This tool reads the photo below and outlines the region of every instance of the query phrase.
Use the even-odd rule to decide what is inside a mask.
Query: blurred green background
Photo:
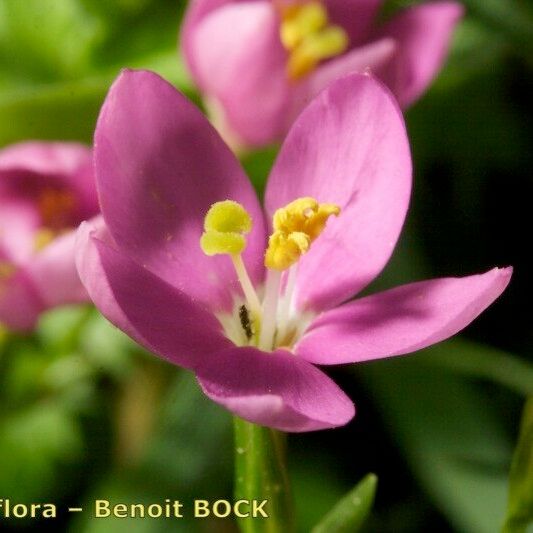
[[[331,373],[358,405],[358,416],[347,428],[289,437],[289,462],[300,531],[306,532],[368,471],[379,477],[376,505],[365,530],[377,532],[497,532],[506,514],[510,467],[525,397],[533,393],[533,310],[528,301],[533,290],[531,242],[532,155],[533,5],[525,0],[464,0],[467,15],[457,31],[448,65],[426,96],[406,114],[416,169],[414,195],[407,226],[391,263],[371,290],[437,275],[464,275],[510,264],[516,268],[511,286],[498,302],[461,336],[411,357],[337,369]],[[43,317],[36,335],[21,337],[0,333],[0,498],[20,502],[54,502],[64,510],[69,506],[85,506],[98,497],[125,503],[157,502],[168,498],[181,500],[230,498],[232,489],[232,436],[230,415],[204,397],[191,376],[144,353],[89,307],[56,310]],[[176,49],[178,28],[185,0],[0,0],[0,146],[25,139],[73,139],[90,143],[97,113],[110,84],[122,66],[156,70],[192,97],[196,98]],[[75,515],[62,512],[53,530],[83,532],[236,531],[231,520],[91,520],[89,513]],[[243,162],[260,192],[276,152],[275,147],[246,156]],[[43,522],[0,519],[0,530],[42,530]],[[413,2],[395,2],[384,7],[391,10]],[[524,468],[514,469],[514,484]]]

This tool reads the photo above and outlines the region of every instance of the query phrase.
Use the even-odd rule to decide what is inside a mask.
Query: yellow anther
[[[274,232],[269,239],[269,243],[265,256],[265,267],[276,270],[284,270],[296,263],[301,256],[309,250],[311,244],[323,231],[329,217],[333,215],[338,216],[341,208],[333,204],[320,204],[314,199],[310,197],[305,197],[293,201],[283,208],[278,209],[273,216],[273,226]]]
[[[252,221],[250,215],[241,204],[231,200],[225,200],[212,205],[205,217],[204,222],[204,232],[200,240],[200,245],[204,253],[210,256],[218,254],[223,254],[238,255],[243,251],[246,245],[246,239],[243,235],[250,232],[252,227]]]
[[[265,266],[270,269],[283,271],[288,268],[298,261],[301,255],[308,251],[310,244],[310,239],[305,233],[297,232],[287,234],[280,231],[275,231],[269,238],[269,242],[267,250],[265,254]]]
[[[334,57],[341,54],[347,49],[348,43],[348,38],[345,31],[341,28],[336,26],[329,26],[319,33],[308,35],[298,47],[293,50],[289,57],[287,65],[287,71],[290,78],[295,80],[301,78],[316,68],[321,61]]]
[[[302,232],[308,235],[311,242],[317,238],[323,230],[330,215],[338,216],[341,210],[337,205],[328,203],[320,204],[313,198],[309,197],[304,197],[293,201],[286,206],[277,210],[274,215],[273,220],[273,224],[274,230],[286,233],[298,232]]]
[[[348,48],[349,40],[347,33],[339,26],[329,24],[327,11],[322,2],[315,0],[307,1],[285,2],[281,3],[279,8],[281,13],[280,37],[283,45],[289,53],[287,65],[287,75],[294,80],[300,79],[316,68],[321,61],[340,55]]]
[[[53,241],[56,236],[57,236],[57,232],[56,232],[51,229],[46,227],[42,227],[35,232],[34,239],[34,249],[36,252],[40,251]]]
[[[327,12],[324,6],[318,1],[306,3],[305,4],[289,6],[282,12],[282,21],[280,29],[280,36],[283,44],[286,49],[291,50],[295,48],[304,38],[310,34],[315,33],[326,26],[328,22]]]

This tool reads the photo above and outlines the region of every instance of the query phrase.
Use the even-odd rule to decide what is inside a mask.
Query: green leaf
[[[341,475],[345,469],[338,463],[338,458],[326,448],[318,448],[312,446],[304,447],[296,445],[290,445],[289,476],[294,499],[296,519],[298,530],[308,532],[328,513],[347,491],[348,487]],[[312,469],[308,467],[312,463]]]
[[[87,142],[91,142],[97,115],[111,81],[111,77],[53,84],[35,87],[27,90],[0,93],[0,146],[27,139],[64,140],[79,140]]]
[[[226,489],[230,490],[229,481],[231,477],[231,462],[220,458],[232,457],[231,418],[227,411],[205,397],[199,387],[193,374],[185,371],[168,367],[168,372],[174,372],[175,378],[161,404],[161,410],[143,460],[144,478],[150,480],[155,484],[170,487],[179,494],[200,490],[199,485],[209,478],[209,485],[201,488],[200,497],[207,498],[211,495],[218,495]]]
[[[530,397],[526,403],[523,414],[518,442],[515,450],[511,467],[509,483],[509,495],[506,521],[503,529],[503,533],[522,533],[526,531],[526,527],[533,521],[533,397]]]
[[[0,146],[29,139],[58,140],[74,140],[91,143],[99,110],[110,85],[121,69],[126,67],[154,70],[174,84],[181,90],[192,96],[192,85],[177,48],[176,33],[184,6],[171,1],[129,0],[106,4],[93,0],[3,0],[0,4],[0,124]]]
[[[44,313],[40,318],[37,333],[39,339],[46,348],[56,354],[68,353],[72,351],[77,347],[79,335],[82,332],[94,311],[91,307],[83,305],[72,305],[59,307]]]
[[[440,366],[467,376],[483,378],[507,387],[518,394],[526,396],[533,395],[533,366],[527,361],[495,348],[460,338],[456,338],[441,346],[434,347],[432,357],[427,359],[428,363]]]
[[[90,61],[91,51],[103,37],[103,26],[101,21],[84,8],[78,0],[3,0],[0,4],[0,65],[4,66],[3,70],[21,77],[46,80],[71,79],[85,70]]]
[[[231,521],[215,521],[193,519],[193,500],[202,498],[209,501],[231,498],[231,418],[227,412],[206,398],[200,390],[193,374],[162,363],[166,373],[172,374],[174,378],[166,396],[156,405],[161,409],[149,437],[145,451],[138,464],[123,465],[108,472],[103,479],[79,504],[88,511],[76,516],[71,530],[95,533],[111,531],[119,533],[163,533],[170,530],[189,532],[209,530],[220,523],[222,528]],[[104,498],[114,503],[139,504],[161,503],[168,499],[177,499],[184,504],[182,519],[119,519],[113,518],[95,519],[91,512],[96,498]]]
[[[503,62],[507,58],[508,46],[504,38],[497,35],[478,20],[473,18],[467,18],[458,25],[454,32],[450,54],[437,78],[430,88],[430,93],[442,94],[449,107],[449,92],[460,87],[464,83],[485,72],[494,72],[496,64]]]
[[[514,43],[516,52],[532,55],[533,49],[531,42],[531,33],[533,30],[533,11],[525,2],[518,0],[462,0],[466,7],[472,15],[476,16],[491,29],[495,32],[505,36],[510,41]]]
[[[0,91],[0,146],[29,139],[58,140],[74,140],[91,143],[98,114],[107,92],[113,80],[119,73],[121,67],[141,68],[157,71],[190,97],[193,96],[190,82],[183,65],[173,51],[135,59],[118,67],[108,69],[108,72],[97,77],[85,78],[76,81],[34,85],[28,88],[18,88]]]
[[[456,374],[433,366],[427,362],[435,354],[451,348],[445,344],[425,350],[423,354],[408,358],[377,362],[359,366],[354,369],[368,387],[368,394],[376,403],[385,423],[401,449],[415,476],[430,496],[458,530],[480,533],[493,533],[495,524],[502,523],[505,510],[506,476],[511,449],[503,423],[492,406],[490,397]]]
[[[120,381],[129,374],[135,363],[131,353],[140,351],[139,346],[121,331],[105,319],[99,312],[95,312],[81,333],[79,340],[80,349],[91,364],[102,372]]]
[[[372,508],[377,486],[377,477],[373,474],[368,474],[360,483],[340,500],[335,506],[312,531],[312,533],[357,533],[361,528],[368,516]]]
[[[515,51],[521,54],[533,52],[530,36],[533,29],[533,10],[525,0],[461,0],[466,8],[466,17],[459,25],[457,31],[461,31],[462,24],[479,23],[485,26],[492,36],[494,41],[498,41],[500,37],[514,45]],[[380,12],[381,21],[389,19],[398,11],[423,2],[423,0],[385,0]]]
[[[58,403],[48,402],[33,405],[28,408],[15,412],[0,420],[0,455],[2,459],[2,467],[0,471],[0,494],[9,496],[13,501],[30,501],[51,498],[59,480],[57,465],[76,460],[81,453],[82,445],[80,428],[73,416]]]
[[[106,39],[101,44],[95,54],[95,64],[97,68],[113,65],[127,65],[133,60],[150,55],[165,52],[171,52],[176,62],[179,56],[177,48],[178,41],[177,35],[186,2],[173,0],[121,0],[113,2],[101,2],[101,0],[81,0],[90,11],[104,20],[109,29]]]
[[[2,370],[2,397],[3,403],[2,407],[9,411],[13,405],[22,405],[29,400],[35,400],[41,396],[43,392],[43,386],[44,376],[51,361],[51,358],[42,353],[37,346],[26,340],[18,340],[12,343],[5,362],[7,367]]]

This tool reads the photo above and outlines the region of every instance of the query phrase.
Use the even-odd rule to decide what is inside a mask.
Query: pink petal
[[[99,210],[92,168],[92,156],[90,148],[74,143],[28,142],[10,146],[0,151],[0,260],[16,269],[15,273],[0,281],[0,320],[6,323],[11,330],[29,330],[35,326],[39,313],[53,306],[88,300],[87,295],[77,275],[74,260],[74,233],[70,232],[56,239],[40,251],[36,251],[36,233],[43,224],[43,216],[39,207],[40,196],[49,189],[58,189],[71,194],[74,202],[73,212],[65,216],[65,223],[76,225],[85,217],[92,216]]]
[[[342,209],[341,216],[330,220],[326,229],[299,263],[296,289],[297,307],[323,310],[346,300],[362,289],[380,272],[392,253],[405,217],[411,188],[411,165],[409,147],[403,119],[395,101],[386,88],[368,76],[353,74],[333,83],[306,108],[295,123],[280,151],[267,186],[266,197],[267,212],[271,217],[276,209],[299,197],[312,196],[319,201],[338,204]]]
[[[290,90],[286,74],[287,55],[282,46],[279,35],[279,18],[271,2],[264,0],[232,3],[213,11],[198,24],[191,39],[190,51],[194,59],[196,81],[202,89],[221,109],[223,116],[220,120],[240,139],[247,144],[260,145],[271,141],[283,133]]]
[[[23,264],[33,256],[35,249],[35,233],[40,226],[41,218],[35,205],[30,202],[11,197],[0,196],[0,258],[18,265]]]
[[[293,95],[293,116],[297,116],[302,109],[317,95],[331,83],[337,79],[351,73],[371,73],[379,69],[388,62],[395,52],[396,44],[392,38],[384,38],[354,49],[343,55],[322,65],[297,87]]]
[[[0,324],[4,325],[9,329],[15,331],[31,331],[35,326],[38,318],[43,309],[43,304],[35,291],[24,270],[20,269],[10,276],[4,277],[0,276]]]
[[[380,76],[396,95],[401,105],[405,108],[419,98],[441,69],[447,54],[454,29],[463,14],[463,8],[459,3],[445,1],[441,2],[432,2],[407,9],[401,13],[382,28],[376,37],[393,37],[397,42],[397,53],[389,63],[379,72]]]
[[[72,230],[65,234],[56,238],[29,261],[26,267],[26,272],[45,307],[50,308],[64,304],[84,302],[89,300],[88,294],[81,283],[75,264],[75,253],[76,231]]]
[[[510,280],[513,268],[495,269],[483,274],[460,278],[442,278],[405,285],[357,300],[325,313],[314,321],[305,335],[295,347],[296,354],[315,364],[337,364],[358,362],[406,354],[425,348],[448,338],[462,330],[492,303],[504,291]]]
[[[232,304],[232,293],[240,291],[230,259],[226,256],[206,257],[201,250],[199,244],[205,214],[214,202],[227,199],[237,200],[251,213],[255,227],[248,237],[248,247],[243,255],[253,280],[259,283],[263,274],[262,258],[265,244],[263,215],[254,191],[238,162],[200,111],[163,79],[151,72],[125,70],[110,89],[99,118],[95,136],[95,162],[97,183],[104,219],[118,247],[136,261],[199,302],[228,310]]]
[[[80,281],[75,264],[75,231],[70,231],[65,234],[56,238],[44,248],[38,252],[32,252],[31,256],[25,257],[18,263],[3,252],[0,245],[0,263],[4,262],[16,269],[14,274],[3,278],[0,273],[0,321],[6,324],[10,329],[24,331],[33,329],[41,312],[57,306],[88,301],[89,297]]]
[[[195,31],[198,24],[202,22],[205,17],[217,9],[225,5],[238,2],[243,0],[191,0],[187,8],[181,28],[180,41],[180,46],[192,75],[196,78],[198,77],[196,66],[195,56],[191,49]]]
[[[75,231],[71,231],[55,239],[43,249],[18,264],[12,263],[17,271],[6,279],[0,278],[0,322],[4,322],[11,330],[26,331],[33,329],[41,312],[54,307],[67,304],[88,301],[88,296],[79,278],[75,264]],[[0,261],[11,263],[9,257],[4,257],[0,256]]]
[[[42,189],[48,185],[56,185],[73,191],[77,204],[77,215],[79,220],[93,216],[98,212],[98,205],[93,175],[91,150],[83,144],[65,142],[40,142],[36,141],[16,144],[0,150],[0,194],[13,196],[13,189],[18,188],[21,195],[31,193],[31,188]]]
[[[197,376],[201,386],[207,396],[242,418],[254,423],[290,432],[302,432],[336,427],[348,423],[355,413],[353,404],[337,385],[321,371],[305,361],[284,350],[279,350],[273,353],[265,353],[253,348],[235,348],[217,354],[205,365],[197,369]]]
[[[371,30],[372,24],[382,3],[382,0],[325,0],[331,22],[341,26],[348,32],[352,46],[360,44],[368,35]]]
[[[133,261],[115,248],[105,227],[97,223],[83,223],[78,232],[76,263],[80,277],[94,303],[106,318],[146,348],[175,364],[188,368],[193,368],[208,359],[213,352],[233,346],[223,335],[220,324],[216,318],[186,295]]]

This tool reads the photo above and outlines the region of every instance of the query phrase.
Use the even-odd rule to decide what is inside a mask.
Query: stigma
[[[345,52],[349,44],[349,38],[344,29],[339,26],[330,24],[325,6],[318,0],[306,1],[278,2],[278,8],[281,15],[280,36],[282,44],[289,54],[287,65],[287,74],[290,79],[295,80],[301,79],[311,72],[323,61],[337,56]]]
[[[208,211],[204,220],[204,231],[200,239],[200,247],[207,256],[220,255],[229,255],[233,263],[239,281],[251,313],[249,331],[246,327],[247,336],[251,331],[253,327],[258,332],[261,319],[261,304],[249,276],[241,255],[245,248],[247,243],[245,235],[252,230],[252,218],[243,206],[237,202],[230,200],[224,200],[213,204]]]

